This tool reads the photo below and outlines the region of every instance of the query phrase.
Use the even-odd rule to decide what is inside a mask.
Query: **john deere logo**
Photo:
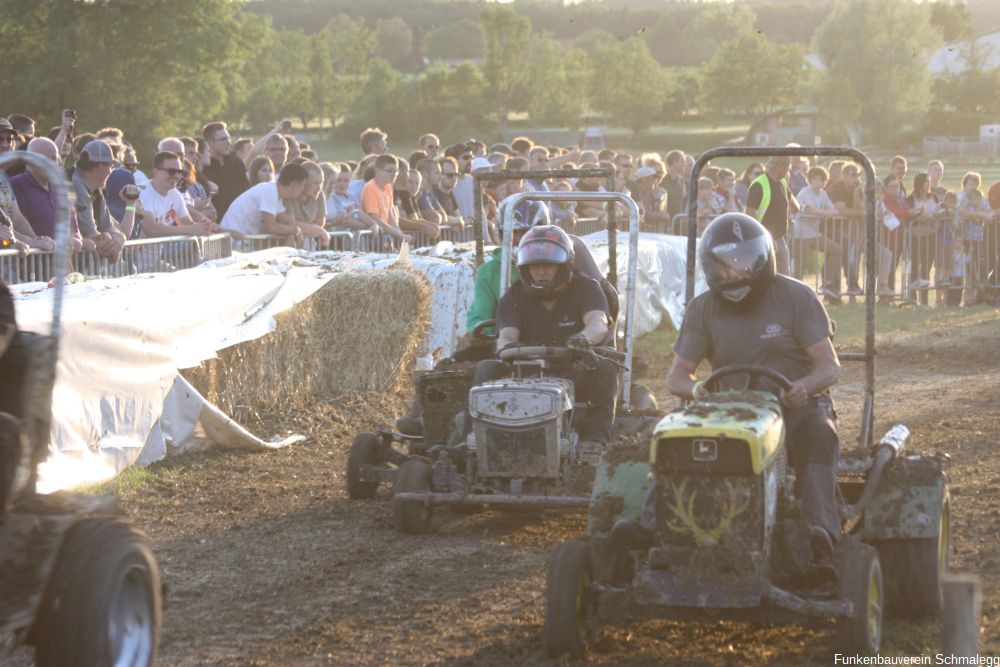
[[[711,439],[694,439],[692,449],[692,459],[699,462],[712,462],[716,461],[718,457],[717,442]]]

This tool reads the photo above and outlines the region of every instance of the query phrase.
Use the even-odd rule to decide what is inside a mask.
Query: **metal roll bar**
[[[524,192],[512,195],[504,199],[503,206],[501,248],[501,295],[509,288],[511,276],[510,268],[514,220],[514,211],[520,203],[527,200],[544,201],[596,201],[622,203],[629,211],[630,222],[629,231],[629,262],[625,292],[626,300],[624,339],[626,360],[623,378],[622,405],[626,410],[630,408],[630,396],[634,340],[634,313],[636,293],[638,247],[639,235],[639,212],[638,207],[632,198],[622,193],[612,192],[542,192]],[[615,256],[617,251],[617,242],[615,220],[609,215],[608,223],[609,249],[609,258]]]
[[[863,354],[841,354],[839,359],[865,362],[865,382],[861,432],[861,444],[870,445],[874,423],[875,340],[875,303],[876,253],[875,174],[873,164],[865,153],[852,147],[838,146],[812,146],[808,147],[722,147],[709,150],[698,156],[692,169],[688,193],[688,235],[686,293],[685,302],[690,303],[694,296],[695,269],[697,234],[697,200],[690,195],[697,192],[697,185],[702,168],[711,160],[723,157],[769,157],[773,156],[796,157],[846,157],[851,159],[863,169],[866,176],[865,185],[866,238],[865,243],[865,295],[866,301],[865,324],[865,350]]]

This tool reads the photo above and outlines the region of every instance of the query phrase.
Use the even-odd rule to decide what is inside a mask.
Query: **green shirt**
[[[467,318],[467,331],[471,332],[477,325],[484,321],[495,319],[500,298],[500,282],[502,249],[498,248],[491,252],[490,256],[476,271],[474,287],[474,299],[468,311]],[[516,265],[511,265],[511,285],[520,279]]]

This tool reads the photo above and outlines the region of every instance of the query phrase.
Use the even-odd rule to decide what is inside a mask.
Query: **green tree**
[[[424,46],[427,57],[432,60],[439,59],[466,59],[481,58],[483,54],[483,47],[485,38],[482,24],[478,20],[464,19],[455,22],[442,25],[430,31],[424,39]]]
[[[589,30],[576,37],[573,43],[574,47],[579,49],[588,54],[592,53],[597,46],[606,45],[616,41],[612,34],[604,30]]]
[[[328,36],[334,72],[334,76],[330,83],[332,100],[327,114],[335,122],[350,110],[369,81],[372,62],[377,46],[375,35],[362,21],[353,19],[345,15],[337,15],[322,31]]]
[[[413,67],[413,32],[406,22],[397,16],[387,19],[381,19],[376,22],[374,32],[379,55],[387,60],[396,68],[402,71],[411,71]]]
[[[533,122],[549,125],[575,127],[583,110],[584,87],[579,85],[579,76],[581,69],[570,60],[585,61],[585,53],[578,49],[570,56],[560,44],[548,35],[535,35],[528,50],[528,59],[522,95],[527,102],[526,109]],[[586,76],[584,67],[582,74]]]
[[[883,143],[897,135],[905,124],[921,119],[931,99],[927,65],[930,55],[940,42],[938,31],[930,24],[928,7],[903,0],[852,0],[837,5],[815,35],[813,49],[819,56],[825,68],[819,79],[820,102],[823,106],[858,124],[866,141]]]
[[[312,114],[319,119],[321,129],[333,103],[333,89],[330,83],[335,77],[333,62],[329,39],[320,31],[309,38],[309,55],[308,60],[310,100]]]
[[[670,80],[669,88],[664,101],[663,113],[665,117],[672,118],[681,117],[697,109],[702,96],[701,91],[702,84],[698,69],[693,68],[670,68],[666,72]]]
[[[644,41],[636,36],[623,42],[601,45],[590,55],[590,107],[598,112],[607,114],[612,120],[630,129],[637,135],[648,129],[659,116],[664,102],[666,89],[669,83],[666,73],[652,57]]]
[[[225,107],[228,93],[223,72],[236,67],[244,52],[238,40],[240,6],[225,0],[179,0],[169,3],[139,2],[65,2],[58,0],[6,0],[1,7],[5,18],[0,23],[0,37],[4,45],[4,106],[33,115],[43,127],[56,122],[63,107],[76,108],[81,126],[90,129],[112,124],[122,128],[138,146],[148,146],[167,133],[191,133]],[[177,28],[177,16],[184,16],[183,30]]]
[[[510,6],[493,4],[484,6],[481,13],[481,20],[485,36],[485,60],[483,70],[493,100],[496,107],[501,131],[506,129],[509,111],[519,108],[517,97],[525,75],[528,43],[531,35],[531,25],[528,19],[518,16]]]
[[[723,45],[714,56],[702,69],[702,110],[712,116],[743,115],[760,115],[797,101],[796,92],[805,70],[805,48],[798,44],[777,44],[754,32],[746,32],[741,36]]]

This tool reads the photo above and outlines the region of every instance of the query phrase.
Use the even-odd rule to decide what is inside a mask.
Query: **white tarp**
[[[450,355],[465,330],[466,313],[473,297],[473,250],[444,243],[429,251],[404,257],[342,253],[306,253],[288,248],[275,248],[210,262],[191,270],[81,283],[66,286],[58,371],[54,393],[52,439],[55,451],[40,469],[40,489],[47,491],[108,479],[133,463],[148,464],[172,453],[202,446],[208,441],[227,447],[259,449],[287,445],[295,439],[269,443],[262,442],[209,404],[178,375],[178,369],[192,367],[214,357],[221,349],[265,335],[275,328],[274,316],[307,298],[339,271],[380,269],[402,260],[424,273],[433,285],[431,324],[424,363]],[[636,329],[638,336],[657,328],[665,312],[677,327],[682,313],[686,240],[644,233],[639,249]],[[48,334],[51,315],[51,291],[42,283],[13,286],[19,328]],[[606,271],[608,251],[603,232],[586,237],[600,266]],[[627,235],[619,235],[619,286],[626,285]]]
[[[65,294],[56,386],[54,390],[52,440],[55,450],[40,470],[40,489],[47,491],[108,479],[132,463],[151,463],[172,451],[187,449],[203,435],[238,441],[240,432],[184,382],[177,382],[177,371],[214,357],[220,349],[265,335],[275,328],[274,316],[308,297],[340,270],[376,268],[390,264],[397,258],[382,255],[362,257],[338,253],[307,254],[287,248],[276,248],[213,262],[187,271],[69,284]],[[471,301],[471,267],[431,258],[413,258],[410,264],[426,273],[436,287],[432,341],[450,352],[458,335],[456,304]],[[13,287],[18,324],[23,329],[48,334],[51,320],[51,294],[44,284],[36,283]],[[243,446],[270,446],[242,431]]]

